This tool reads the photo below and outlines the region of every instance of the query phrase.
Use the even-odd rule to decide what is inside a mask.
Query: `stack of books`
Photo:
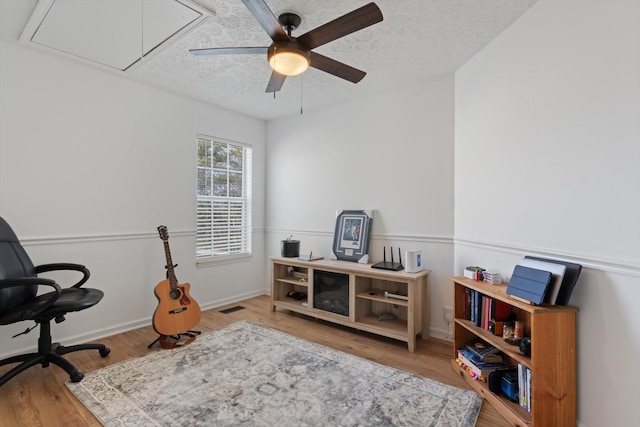
[[[469,266],[465,268],[464,273],[464,277],[477,281],[482,281],[482,272],[485,270],[481,267],[477,266]]]
[[[500,274],[496,272],[487,271],[483,271],[483,280],[484,282],[497,285],[502,283],[502,280]]]
[[[465,349],[471,353],[475,358],[482,362],[491,362],[502,361],[502,357],[498,354],[500,350],[496,347],[479,339],[477,339],[468,344]]]
[[[466,370],[469,375],[478,380],[485,381],[489,373],[497,369],[504,368],[508,366],[504,361],[502,356],[498,354],[499,350],[496,347],[478,340],[468,345],[463,349],[458,349],[458,364]]]

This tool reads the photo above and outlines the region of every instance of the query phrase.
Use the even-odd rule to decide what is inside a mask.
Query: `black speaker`
[[[522,354],[528,356],[531,354],[531,339],[528,337],[524,337],[520,342],[519,347],[521,355]]]
[[[495,370],[489,373],[487,379],[487,384],[490,391],[494,393],[499,393],[503,390],[501,385],[503,376],[507,373],[515,373],[517,376],[517,368],[511,367],[503,368]]]

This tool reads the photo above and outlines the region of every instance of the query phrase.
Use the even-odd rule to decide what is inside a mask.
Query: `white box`
[[[464,277],[467,278],[474,280],[477,280],[477,276],[476,271],[465,269],[464,272]]]
[[[424,261],[422,258],[422,250],[409,250],[405,252],[405,271],[409,273],[413,273],[418,272],[424,269]]]

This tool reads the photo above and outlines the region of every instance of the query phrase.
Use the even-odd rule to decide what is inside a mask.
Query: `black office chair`
[[[35,321],[36,325],[14,336],[28,333],[39,324],[41,329],[37,352],[14,356],[0,361],[0,366],[22,362],[0,377],[0,387],[16,375],[37,364],[48,367],[50,363],[58,365],[68,373],[72,382],[80,382],[85,375],[61,355],[81,350],[94,349],[99,351],[101,357],[106,357],[111,350],[100,344],[85,344],[65,347],[52,342],[50,326],[51,319],[58,323],[64,321],[66,313],[83,310],[93,306],[102,299],[104,293],[100,290],[80,287],[89,279],[90,272],[84,265],[65,263],[59,263],[34,266],[12,229],[2,217],[0,217],[0,325],[7,325],[27,320]],[[37,277],[40,273],[58,270],[74,270],[82,273],[84,277],[71,287],[63,288],[53,280]]]

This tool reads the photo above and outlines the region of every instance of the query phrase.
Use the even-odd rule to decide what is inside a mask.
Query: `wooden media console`
[[[429,336],[429,318],[426,312],[427,302],[427,278],[430,271],[424,270],[417,273],[407,273],[403,271],[390,271],[371,268],[371,264],[363,264],[334,260],[303,261],[297,258],[272,258],[272,279],[271,300],[272,310],[285,309],[349,327],[407,342],[409,351],[415,351],[417,334],[424,339]]]

